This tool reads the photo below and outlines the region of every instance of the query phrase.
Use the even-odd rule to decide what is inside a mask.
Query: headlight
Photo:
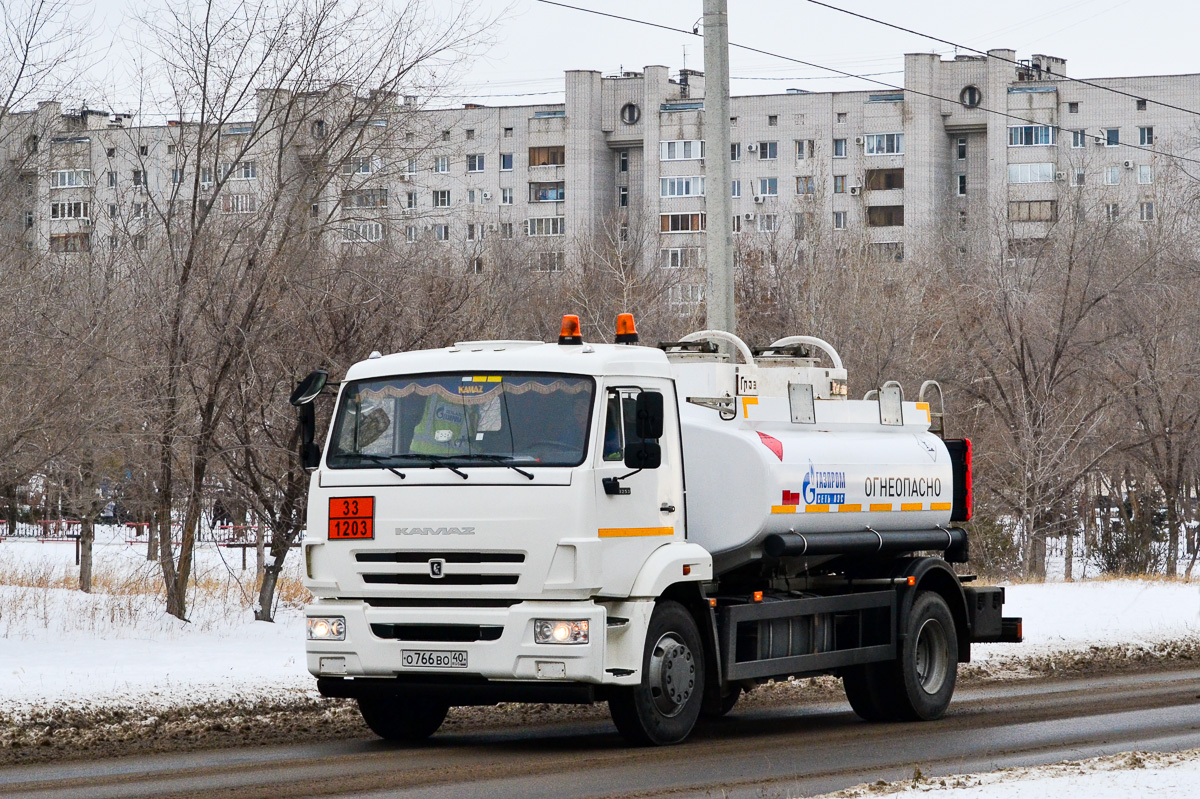
[[[307,622],[307,640],[318,640],[341,641],[345,640],[345,619],[341,617],[308,617]]]
[[[589,640],[589,620],[566,620],[534,619],[535,642],[539,644],[587,644]]]

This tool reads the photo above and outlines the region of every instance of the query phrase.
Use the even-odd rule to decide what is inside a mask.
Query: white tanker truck
[[[684,740],[700,717],[726,714],[742,692],[773,678],[839,674],[854,712],[868,720],[936,719],[945,712],[972,642],[1021,640],[1020,619],[1002,617],[1004,588],[976,586],[948,564],[967,562],[967,534],[952,524],[971,515],[971,452],[969,440],[943,440],[941,389],[927,381],[917,402],[904,402],[900,386],[888,383],[861,400],[847,399],[846,371],[833,347],[820,339],[795,335],[754,351],[733,334],[707,329],[655,348],[638,346],[631,316],[621,315],[616,344],[584,343],[576,317],[566,317],[559,342],[483,341],[372,358],[352,366],[342,382],[325,449],[313,444],[313,400],[326,383],[317,371],[297,387],[306,466],[313,469],[304,549],[305,583],[316,599],[307,608],[307,662],[323,696],[356,698],[368,727],[386,739],[422,739],[436,732],[450,707],[508,702],[608,703],[617,729],[634,744],[670,744]]]

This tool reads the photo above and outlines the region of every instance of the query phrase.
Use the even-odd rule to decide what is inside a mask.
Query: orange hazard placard
[[[328,539],[332,540],[345,539],[373,539],[374,497],[342,497],[340,498],[330,498]]]

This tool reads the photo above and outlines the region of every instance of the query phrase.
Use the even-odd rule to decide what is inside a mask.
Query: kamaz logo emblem
[[[444,576],[445,559],[431,559],[428,563],[429,567],[430,577],[438,580]]]
[[[421,527],[395,528],[396,535],[430,535],[434,536],[457,535],[475,535],[475,529],[473,526],[469,527]]]

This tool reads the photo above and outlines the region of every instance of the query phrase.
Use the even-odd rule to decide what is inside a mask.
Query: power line
[[[886,88],[944,102],[959,104],[957,100],[885,82],[880,80],[750,46],[730,41],[729,47],[768,56],[837,74],[845,77],[854,78]],[[698,26],[691,31],[662,24],[571,5],[553,0],[536,0],[541,3],[665,30],[686,35],[700,36]],[[1004,111],[977,105],[974,109],[1034,126],[1051,128],[1057,132],[1067,131],[1073,133],[1077,131],[1093,138],[1104,138],[1103,130],[1099,133],[1088,133],[1086,129],[1074,129],[1056,125],[1048,125]],[[1126,142],[1118,142],[1117,145],[1181,161],[1200,165],[1200,159],[1192,158]]]
[[[1018,61],[1007,58],[931,35],[860,13],[829,4],[820,0],[807,0],[809,3],[887,27],[990,58],[1019,66],[1025,66]],[[1198,116],[1200,112],[1165,102],[1137,95],[1114,88],[1098,84],[1093,81],[1056,74],[1056,78],[1107,91],[1139,101],[1147,102],[1167,108]]]

